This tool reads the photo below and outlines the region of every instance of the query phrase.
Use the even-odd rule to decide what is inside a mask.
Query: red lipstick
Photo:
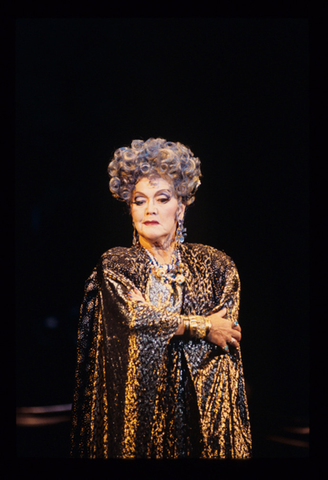
[[[159,222],[155,221],[144,221],[146,222],[142,222],[147,225],[152,225],[159,224]]]

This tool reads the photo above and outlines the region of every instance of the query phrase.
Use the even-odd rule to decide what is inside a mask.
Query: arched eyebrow
[[[157,191],[156,191],[154,195],[157,196],[164,193],[165,194],[169,194],[167,195],[172,196],[172,191],[168,189],[161,189]],[[137,196],[142,196],[147,198],[147,195],[142,192],[136,191],[133,196],[134,196],[134,199]]]

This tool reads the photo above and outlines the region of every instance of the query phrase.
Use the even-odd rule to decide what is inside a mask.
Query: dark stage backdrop
[[[65,404],[72,402],[77,323],[84,283],[103,252],[116,245],[130,246],[132,237],[131,222],[122,205],[112,198],[108,188],[107,165],[114,150],[138,138],[160,137],[184,143],[202,160],[203,180],[194,204],[186,214],[187,241],[211,245],[228,253],[235,261],[242,279],[240,322],[243,330],[242,351],[253,423],[262,422],[271,412],[307,416],[309,388],[309,230],[308,162],[309,158],[308,25],[305,19],[190,19],[186,18],[152,19],[118,19],[21,19],[16,22],[16,280],[17,406]]]

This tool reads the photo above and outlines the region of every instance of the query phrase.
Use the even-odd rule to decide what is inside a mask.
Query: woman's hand
[[[136,288],[133,288],[135,289],[129,291],[127,294],[129,299],[140,303],[148,303],[143,296],[140,291]]]
[[[225,308],[218,312],[210,315],[208,317],[211,321],[211,328],[207,338],[209,341],[219,346],[228,352],[229,348],[229,344],[234,347],[238,346],[241,339],[241,328],[239,324],[235,325],[232,325],[230,320],[223,318],[227,314],[227,309]]]

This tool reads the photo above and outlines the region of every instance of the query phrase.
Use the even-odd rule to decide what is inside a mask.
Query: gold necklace
[[[181,265],[181,258],[180,253],[178,249],[176,249],[173,254],[172,263],[163,265],[159,263],[153,255],[147,250],[149,256],[151,261],[151,265],[149,269],[149,273],[153,273],[163,284],[176,284],[181,285],[185,282],[185,278],[183,274],[183,269]]]

